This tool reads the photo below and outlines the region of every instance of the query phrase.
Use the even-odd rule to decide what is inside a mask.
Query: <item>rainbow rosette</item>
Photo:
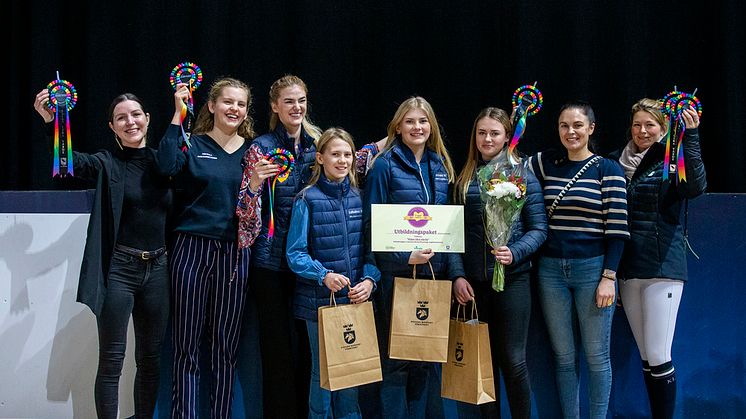
[[[512,138],[510,142],[508,157],[512,158],[514,151],[523,135],[525,131],[527,117],[534,115],[539,112],[543,104],[543,95],[536,86],[537,82],[532,85],[525,85],[517,88],[512,97],[512,103],[514,111],[513,124],[514,129]]]
[[[277,148],[270,150],[265,156],[265,158],[270,164],[279,165],[279,173],[273,177],[270,186],[270,178],[267,179],[269,200],[270,216],[270,222],[268,228],[268,239],[272,239],[274,235],[275,226],[273,209],[274,205],[274,198],[275,186],[278,181],[282,183],[287,180],[295,164],[295,158],[291,152],[282,148]]]
[[[49,100],[48,104],[49,108],[54,110],[55,115],[54,122],[54,146],[53,177],[58,176],[74,176],[69,111],[75,107],[78,99],[78,94],[73,84],[66,80],[60,79],[58,72],[56,79],[52,81],[46,86],[49,93]]]
[[[169,82],[175,91],[179,83],[184,83],[188,85],[189,93],[189,97],[187,101],[182,107],[180,117],[180,122],[182,134],[184,141],[184,145],[183,149],[191,147],[189,139],[191,128],[191,121],[194,116],[194,106],[193,93],[201,84],[203,79],[203,75],[202,71],[198,65],[192,62],[185,61],[176,65],[172,70],[170,74]]]
[[[679,182],[686,182],[686,176],[684,152],[683,139],[686,127],[682,116],[684,109],[694,109],[700,118],[702,114],[702,106],[698,98],[695,96],[696,90],[691,94],[679,91],[676,88],[661,99],[661,111],[668,117],[669,123],[669,127],[665,139],[665,150],[664,161],[663,180],[670,180],[670,176],[676,176],[675,179]]]

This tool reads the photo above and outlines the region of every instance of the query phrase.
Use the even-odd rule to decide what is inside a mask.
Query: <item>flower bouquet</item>
[[[520,158],[514,158],[506,147],[491,161],[477,171],[477,176],[479,183],[481,200],[484,206],[483,217],[486,241],[495,250],[507,244],[510,237],[513,224],[518,218],[525,202],[526,190],[526,167]],[[499,293],[504,290],[505,272],[504,265],[495,260],[492,282],[492,288]]]

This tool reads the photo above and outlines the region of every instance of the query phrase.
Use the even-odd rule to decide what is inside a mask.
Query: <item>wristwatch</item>
[[[601,276],[610,280],[615,281],[616,279],[616,272],[612,270],[608,269],[604,269]]]

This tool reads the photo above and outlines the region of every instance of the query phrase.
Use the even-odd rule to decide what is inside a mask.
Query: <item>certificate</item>
[[[371,210],[371,224],[372,250],[384,252],[420,250],[429,248],[436,252],[464,253],[464,209],[461,205],[373,204]]]

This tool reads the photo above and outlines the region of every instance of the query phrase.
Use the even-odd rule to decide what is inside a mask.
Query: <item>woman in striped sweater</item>
[[[609,354],[610,335],[616,291],[616,270],[628,235],[626,217],[626,194],[624,172],[615,161],[596,156],[589,148],[589,140],[595,128],[595,118],[591,106],[584,102],[571,102],[561,108],[558,127],[560,139],[565,150],[557,153],[540,153],[531,159],[531,168],[542,185],[549,226],[548,236],[538,262],[539,294],[554,354],[557,385],[564,418],[579,418],[579,371],[575,332],[579,332],[588,367],[590,418],[606,418],[612,377]]]

